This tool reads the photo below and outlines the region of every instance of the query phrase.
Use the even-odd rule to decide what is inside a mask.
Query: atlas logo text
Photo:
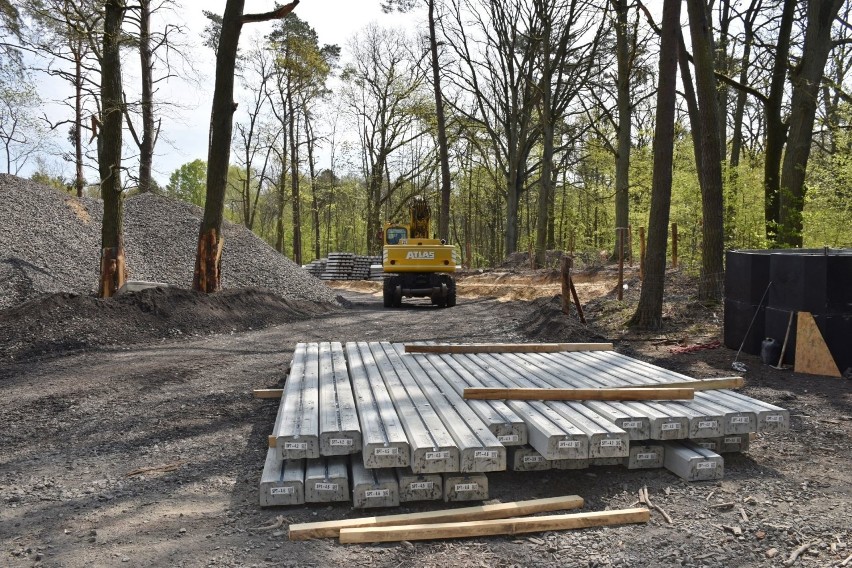
[[[407,253],[406,258],[407,260],[428,259],[432,260],[436,257],[434,251],[411,251]]]

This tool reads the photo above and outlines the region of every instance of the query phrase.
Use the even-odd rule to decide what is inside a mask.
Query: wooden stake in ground
[[[557,497],[488,505],[425,512],[421,513],[389,515],[377,517],[366,517],[333,521],[295,524],[289,526],[289,540],[305,540],[315,538],[337,537],[342,529],[395,526],[416,524],[425,525],[441,523],[498,519],[521,516],[536,513],[580,508],[585,503],[581,497],[574,495]]]
[[[672,235],[672,267],[677,269],[678,257],[678,230],[677,223],[671,223]]]
[[[562,312],[567,315],[570,313],[570,269],[572,268],[573,260],[571,257],[563,255],[561,262],[561,294]]]
[[[340,531],[340,543],[390,542],[458,538],[507,534],[512,535],[535,532],[584,528],[648,522],[650,514],[647,508],[636,508],[620,510],[545,516],[448,523],[344,529]]]
[[[493,344],[434,344],[430,345],[410,344],[404,344],[405,353],[427,353],[450,354],[483,353],[539,353],[562,352],[595,351],[609,351],[613,349],[612,343],[555,343],[505,344],[495,343]]]
[[[694,396],[694,390],[690,388],[571,388],[564,389],[556,388],[504,388],[473,387],[464,389],[463,394],[464,398],[470,400],[539,400],[562,401],[633,401],[656,400],[692,400]]]

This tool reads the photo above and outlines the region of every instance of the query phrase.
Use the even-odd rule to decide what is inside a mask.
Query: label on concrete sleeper
[[[717,462],[713,461],[709,461],[705,462],[700,462],[696,464],[696,469],[698,470],[709,469],[715,469],[717,466]]]
[[[714,429],[718,427],[718,421],[712,420],[714,421],[699,421],[698,424],[698,428],[701,429],[708,429],[712,428]]]
[[[285,450],[307,450],[309,445],[305,442],[285,442],[284,447]]]
[[[340,485],[336,483],[318,483],[314,486],[317,491],[337,491]]]
[[[498,456],[498,452],[491,450],[476,450],[474,454],[474,459],[496,459]]]
[[[733,436],[731,437],[725,437],[724,439],[724,443],[727,444],[739,444],[742,442],[742,438],[738,436]]]
[[[389,497],[389,489],[380,489],[378,490],[369,490],[365,491],[365,498],[380,498]]]
[[[641,421],[623,421],[620,426],[623,429],[636,429],[641,428]]]
[[[731,418],[731,424],[748,424],[750,420],[749,421],[749,417],[745,416],[736,416]]]
[[[474,483],[467,483],[455,484],[454,488],[456,492],[461,492],[478,491],[479,487],[478,483],[472,482]]]
[[[636,454],[636,460],[638,461],[655,460],[657,459],[657,454],[652,452],[650,453],[640,453]]]
[[[429,481],[425,482],[413,482],[409,484],[409,490],[432,490],[434,486],[434,482]]]
[[[680,430],[680,423],[665,423],[661,425],[661,431],[665,431]]]
[[[580,442],[573,440],[563,440],[558,442],[558,449],[573,448],[580,448]]]
[[[698,445],[706,449],[713,450],[717,449],[716,448],[716,443],[714,442],[700,442]]]
[[[622,444],[621,440],[617,439],[607,439],[609,440],[604,439],[606,440],[601,440],[600,446],[603,447],[620,447]]]
[[[497,438],[499,442],[503,443],[518,442],[519,440],[518,434],[517,436],[513,434],[511,435],[498,436]]]
[[[449,459],[450,455],[450,451],[438,451],[434,452],[428,452],[424,455],[426,460],[432,460]]]
[[[764,419],[768,423],[779,423],[783,422],[783,415],[769,415]]]
[[[399,455],[399,448],[395,447],[384,447],[380,448],[374,448],[374,455],[379,456],[386,456]]]
[[[523,456],[523,463],[540,463],[545,461],[544,457],[540,455],[530,455],[528,456]]]
[[[333,438],[329,440],[330,446],[353,446],[353,439],[341,439]]]
[[[275,495],[293,495],[295,492],[295,488],[291,486],[286,487],[275,487],[270,489],[270,494],[274,496]]]

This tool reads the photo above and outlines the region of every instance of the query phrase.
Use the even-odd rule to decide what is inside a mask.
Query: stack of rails
[[[354,267],[355,257],[355,253],[339,252],[329,252],[325,273],[320,278],[324,280],[345,280],[350,279]]]
[[[382,256],[372,256],[368,258],[370,263],[369,266],[369,273],[368,278],[369,280],[380,281],[384,280],[384,272],[382,264]]]
[[[694,401],[608,401],[464,400],[465,388],[620,388],[690,382],[697,380],[608,350],[541,352],[449,353],[406,353],[404,345],[382,342],[298,343],[281,400],[260,485],[261,505],[279,505],[352,500],[356,507],[386,507],[409,501],[436,499],[455,501],[488,499],[488,472],[510,470],[582,469],[592,465],[624,465],[630,469],[665,468],[690,481],[720,479],[725,468],[722,453],[747,451],[750,433],[780,431],[789,427],[789,411],[726,389],[695,392]]]
[[[360,280],[367,280],[371,277],[370,267],[374,262],[377,257],[358,255],[354,256],[354,262],[351,279]]]
[[[309,273],[318,278],[326,271],[327,259],[315,259],[308,264],[303,266]]]

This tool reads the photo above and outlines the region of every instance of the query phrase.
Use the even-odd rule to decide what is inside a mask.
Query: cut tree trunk
[[[120,43],[121,27],[124,16],[124,6],[120,0],[107,0],[105,8],[101,78],[102,122],[103,126],[98,141],[98,161],[103,208],[101,273],[99,284],[99,297],[112,297],[124,281],[125,272],[123,242],[123,199],[121,179],[122,139],[123,116],[122,105],[122,83],[120,53]]]

